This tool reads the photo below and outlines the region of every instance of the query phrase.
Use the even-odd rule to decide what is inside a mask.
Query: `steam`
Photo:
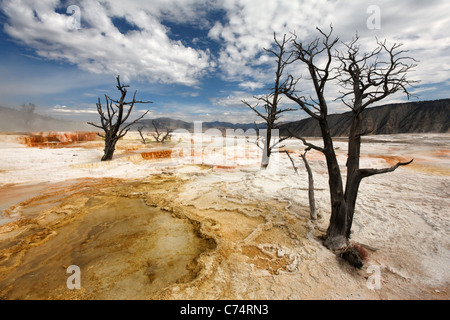
[[[0,132],[24,132],[47,131],[91,131],[85,123],[56,119],[48,116],[42,115],[38,113],[38,107],[33,103],[29,103],[27,104],[22,104],[18,110],[0,106]]]

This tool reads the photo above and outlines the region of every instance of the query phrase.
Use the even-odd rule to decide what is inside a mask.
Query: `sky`
[[[450,80],[450,0],[359,0],[149,0],[119,1],[109,0],[96,1],[20,0],[0,0],[0,105],[17,109],[23,104],[35,103],[36,112],[57,118],[81,121],[94,121],[98,118],[96,103],[100,97],[104,106],[104,94],[119,98],[115,79],[118,74],[122,82],[129,85],[129,100],[137,89],[136,99],[153,103],[136,105],[134,112],[136,117],[149,110],[146,118],[168,117],[188,121],[225,121],[237,123],[261,122],[256,114],[243,104],[243,100],[256,104],[254,97],[268,92],[267,88],[273,85],[275,60],[264,48],[271,48],[274,36],[295,33],[298,40],[309,42],[318,36],[316,26],[326,31],[333,25],[333,34],[339,38],[338,48],[358,34],[362,51],[371,52],[376,46],[376,39],[385,39],[388,45],[401,42],[408,55],[418,60],[418,65],[408,78],[421,81],[412,91],[419,96],[411,101],[449,98]],[[345,112],[347,107],[334,100],[339,94],[339,86],[330,82],[326,92],[331,114]],[[292,66],[291,73],[297,77],[304,76],[300,91],[308,96],[312,89],[301,67]],[[286,113],[281,121],[292,121],[308,117],[302,110]],[[378,104],[403,102],[407,97],[396,93]],[[285,99],[283,106],[296,107]]]

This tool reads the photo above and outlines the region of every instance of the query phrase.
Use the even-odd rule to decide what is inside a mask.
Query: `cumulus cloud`
[[[211,98],[210,100],[213,105],[223,107],[243,107],[244,105],[242,102],[243,98],[244,100],[248,100],[252,101],[253,97],[250,93],[243,91],[232,91],[234,92],[229,92],[225,95],[217,97]]]
[[[450,63],[448,57],[450,38],[448,34],[450,3],[444,0],[400,0],[395,2],[384,0],[363,1],[343,0],[294,1],[288,0],[218,0],[210,1],[206,0],[98,1],[81,0],[77,3],[81,12],[81,29],[73,30],[67,27],[70,16],[65,13],[66,5],[57,0],[4,0],[1,7],[8,20],[3,28],[9,35],[35,49],[39,56],[49,59],[67,61],[93,73],[120,74],[127,81],[132,77],[152,82],[173,83],[195,86],[203,76],[216,69],[216,62],[223,80],[239,82],[241,88],[252,90],[264,87],[273,75],[266,68],[273,64],[272,57],[262,50],[272,46],[274,32],[278,35],[295,32],[299,39],[308,41],[317,35],[315,27],[328,28],[331,22],[341,41],[347,41],[358,32],[361,46],[370,50],[375,46],[375,36],[397,42],[403,42],[412,55],[421,61],[416,76],[436,82],[446,81]],[[206,31],[210,39],[220,44],[220,50],[216,53],[191,47],[169,37],[170,31],[163,21],[193,25]],[[381,28],[374,30],[368,28],[367,23],[370,14],[366,9],[374,5],[380,9]],[[225,18],[212,22],[210,13],[219,10],[224,11]],[[124,35],[115,23],[119,19],[131,28]],[[440,67],[436,61],[443,61]]]
[[[55,0],[28,1],[24,0],[4,0],[2,4],[2,9],[8,20],[4,27],[5,33],[35,49],[38,55],[53,60],[60,60],[72,63],[89,72],[105,74],[119,74],[126,80],[134,78],[155,82],[184,84],[190,86],[196,85],[198,81],[212,66],[209,52],[184,46],[181,42],[170,39],[168,35],[168,29],[161,23],[162,19],[191,21],[200,11],[195,9],[207,6],[201,2],[173,0],[169,1],[104,1],[100,2],[84,0],[76,4],[80,7],[81,29],[68,28],[69,19],[74,19],[65,13],[61,3]],[[114,18],[119,18],[133,28],[124,35],[119,29],[114,23]]]
[[[448,88],[448,76],[450,69],[450,35],[447,30],[450,25],[450,2],[446,0],[369,0],[211,0],[138,0],[124,1],[104,0],[100,1],[80,0],[75,3],[80,8],[81,20],[80,29],[67,28],[71,17],[65,12],[70,2],[54,0],[0,0],[2,15],[6,18],[2,28],[12,38],[35,50],[38,56],[45,59],[68,62],[94,74],[121,75],[123,81],[140,80],[156,83],[192,86],[193,91],[182,89],[178,95],[191,98],[199,95],[202,80],[219,75],[231,87],[228,93],[220,92],[209,100],[215,108],[238,106],[245,109],[241,99],[252,101],[252,96],[271,86],[273,81],[274,57],[262,50],[272,46],[274,33],[280,36],[294,31],[299,40],[309,42],[317,36],[316,26],[327,31],[332,23],[335,35],[343,42],[349,41],[358,32],[362,52],[371,52],[376,46],[376,37],[387,40],[387,44],[404,43],[402,49],[409,50],[408,55],[420,61],[416,71],[410,74],[411,80],[420,80],[422,87],[417,91],[431,96],[445,95],[439,88]],[[45,79],[38,84],[30,79],[21,89],[28,88],[28,82],[36,93],[58,92],[67,87],[65,80],[51,82]],[[176,40],[175,32],[169,28],[174,25],[181,26],[186,25],[202,33],[193,32],[191,41]],[[367,22],[371,13],[367,10],[372,4],[380,9],[380,28],[368,28]],[[331,101],[338,96],[339,87],[329,84],[327,95],[334,110],[343,111],[342,106]],[[303,95],[308,96],[312,91],[311,84],[305,81],[300,88]],[[305,75],[305,70],[293,65],[287,70],[298,76]],[[19,90],[12,85],[0,87],[0,92]],[[397,95],[380,103],[398,101],[401,97]]]
[[[416,71],[410,74],[410,79],[421,80],[421,84],[440,83],[447,80],[450,66],[450,35],[447,30],[450,25],[450,2],[442,0],[423,1],[415,0],[401,0],[397,1],[377,0],[369,1],[337,0],[301,1],[281,0],[276,1],[268,0],[225,0],[223,4],[227,17],[226,23],[218,22],[209,30],[209,37],[224,44],[218,56],[218,64],[222,71],[222,77],[227,80],[241,82],[240,87],[255,89],[247,84],[258,83],[269,84],[273,79],[273,74],[267,71],[267,67],[272,58],[263,52],[263,48],[271,47],[274,31],[278,36],[295,32],[299,40],[308,42],[318,35],[315,28],[319,27],[326,31],[333,25],[334,33],[342,42],[347,42],[358,33],[362,52],[371,52],[376,46],[376,37],[387,40],[387,44],[404,43],[402,49],[409,50],[408,54],[420,61]],[[372,12],[367,9],[373,4],[379,9],[380,27],[374,29],[367,25]]]
[[[249,81],[245,81],[238,84],[238,86],[244,89],[250,89],[248,90],[253,91],[256,89],[260,89],[264,87],[264,83],[260,82]]]
[[[270,48],[273,42],[274,32],[280,35],[294,31],[301,37],[307,36],[311,25],[316,25],[323,19],[322,15],[327,4],[327,0],[311,1],[301,1],[281,0],[277,1],[265,0],[258,1],[246,0],[227,0],[222,4],[227,13],[227,23],[217,22],[209,32],[210,37],[224,44],[218,59],[219,65],[224,72],[223,77],[228,80],[241,81],[267,82],[268,73],[259,67],[265,67],[274,59],[263,51],[264,48]]]
[[[97,112],[97,110],[93,109],[81,109],[77,108],[69,107],[65,105],[56,105],[48,111],[51,113],[75,113],[96,114]]]

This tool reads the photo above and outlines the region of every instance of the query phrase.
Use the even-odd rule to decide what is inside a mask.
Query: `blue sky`
[[[403,43],[409,55],[421,61],[410,79],[422,81],[415,91],[421,100],[449,98],[450,40],[450,2],[445,0],[422,1],[418,0],[381,1],[325,0],[312,1],[292,0],[156,0],[116,1],[0,0],[0,105],[17,108],[22,104],[33,103],[37,105],[37,112],[59,118],[88,121],[97,119],[95,103],[106,94],[116,98],[115,77],[120,74],[122,82],[130,85],[130,91],[138,90],[137,99],[153,101],[151,105],[138,105],[135,111],[136,116],[148,109],[150,118],[166,116],[183,120],[250,122],[261,120],[241,100],[253,101],[252,96],[264,93],[273,80],[273,59],[262,50],[271,46],[274,31],[280,35],[294,31],[300,39],[310,40],[317,35],[315,26],[327,29],[332,22],[335,35],[345,42],[350,40],[358,31],[361,47],[369,52],[376,47],[376,37],[387,40],[388,44]],[[331,101],[338,96],[338,86],[330,85],[327,93],[332,112],[348,111],[341,104]],[[295,111],[282,120],[294,120],[306,117],[302,111]],[[380,104],[404,101],[403,95],[394,95]],[[80,10],[76,20],[67,8],[74,4]],[[311,89],[306,83],[302,89],[306,94]],[[293,73],[300,76],[303,70],[292,69]],[[371,11],[369,5],[375,5],[379,13]],[[380,25],[370,24],[375,16]],[[68,23],[80,22],[79,26]]]

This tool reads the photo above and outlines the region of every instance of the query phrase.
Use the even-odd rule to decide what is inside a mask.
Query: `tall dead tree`
[[[121,95],[120,99],[118,100],[113,99],[107,95],[105,95],[106,107],[106,114],[101,104],[100,98],[98,98],[97,106],[97,110],[100,116],[101,125],[90,122],[87,123],[103,130],[104,134],[97,133],[99,136],[105,139],[105,143],[104,154],[101,159],[103,161],[107,161],[112,159],[117,141],[126,135],[130,127],[144,117],[149,112],[147,111],[134,121],[125,124],[129,117],[133,108],[136,103],[153,103],[150,101],[140,101],[136,100],[136,95],[137,91],[134,92],[133,99],[129,102],[125,101],[128,85],[124,85],[120,83],[120,76],[116,76],[117,84],[116,88],[120,91]],[[129,106],[128,110],[124,110],[126,106]]]
[[[358,44],[358,34],[354,39],[345,45],[346,51],[338,52],[337,57],[341,64],[337,70],[339,83],[343,89],[342,94],[338,99],[352,110],[352,120],[348,140],[347,177],[344,197],[347,205],[347,214],[346,237],[350,237],[354,211],[360,182],[363,178],[396,170],[400,166],[407,165],[414,161],[404,162],[399,162],[393,167],[382,169],[360,169],[360,156],[361,136],[367,133],[366,129],[362,128],[363,112],[367,107],[401,90],[409,98],[411,94],[408,90],[415,81],[407,80],[406,76],[416,65],[416,60],[404,55],[407,51],[398,49],[403,45],[394,43],[391,47],[386,46],[386,41],[377,41],[377,47],[370,53],[361,54]]]
[[[242,102],[256,113],[260,117],[264,120],[267,125],[267,129],[264,131],[263,142],[263,154],[261,164],[261,169],[266,169],[269,163],[270,158],[273,149],[279,145],[278,144],[289,137],[280,138],[272,144],[273,130],[278,128],[277,120],[279,119],[282,113],[297,110],[290,108],[280,108],[280,102],[282,97],[280,89],[285,86],[282,81],[283,76],[283,72],[289,60],[288,53],[286,49],[287,44],[290,42],[291,38],[286,39],[286,35],[284,35],[282,40],[280,43],[274,34],[275,49],[263,49],[276,57],[276,61],[275,82],[273,87],[267,89],[271,91],[264,95],[253,97],[259,102],[255,105],[252,105],[243,99]],[[259,106],[259,103],[263,103],[264,112],[257,109],[261,106]]]
[[[329,185],[331,204],[331,216],[324,243],[330,250],[339,250],[347,246],[360,182],[364,177],[394,171],[400,166],[409,164],[412,160],[405,163],[400,162],[390,168],[380,169],[360,169],[359,164],[361,137],[364,132],[362,128],[362,112],[368,105],[381,100],[394,93],[402,90],[408,94],[407,87],[412,83],[406,80],[406,74],[414,65],[404,63],[410,58],[401,56],[403,51],[398,52],[398,44],[388,49],[384,43],[378,42],[379,48],[370,53],[359,57],[359,49],[354,41],[347,45],[347,53],[334,54],[333,50],[339,39],[331,37],[333,30],[332,26],[328,34],[317,28],[321,36],[306,44],[297,41],[296,37],[292,40],[294,49],[293,62],[297,62],[306,66],[314,89],[314,96],[307,97],[299,95],[296,86],[301,78],[295,79],[291,74],[282,91],[290,99],[298,104],[304,111],[318,122],[321,131],[323,146],[318,146],[307,142],[304,137],[296,136],[308,147],[321,152],[325,155],[329,179]],[[353,110],[352,127],[349,137],[349,154],[347,164],[347,182],[345,186],[345,193],[341,173],[335,151],[328,121],[328,106],[325,94],[325,85],[335,79],[346,91],[340,99]],[[336,59],[342,63],[338,68],[332,68],[332,63]],[[379,61],[380,54],[383,50],[387,57],[386,61]],[[354,97],[349,101],[345,101],[348,96]]]

